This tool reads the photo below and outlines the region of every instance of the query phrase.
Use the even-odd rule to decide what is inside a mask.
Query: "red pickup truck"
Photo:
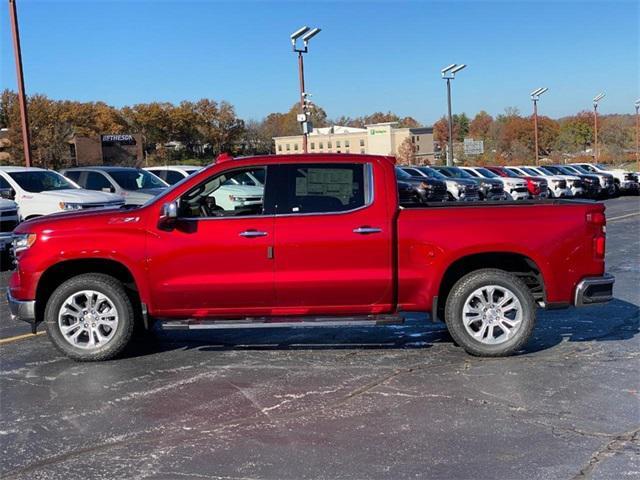
[[[387,323],[402,317],[402,312],[426,312],[432,320],[444,320],[454,340],[472,355],[503,356],[522,348],[533,331],[537,307],[556,308],[610,301],[614,277],[605,274],[605,206],[585,201],[538,201],[452,204],[447,202],[399,205],[394,159],[382,156],[317,154],[226,159],[187,178],[141,207],[58,214],[22,223],[14,234],[16,269],[9,282],[8,299],[12,314],[35,325],[43,321],[53,344],[72,359],[87,361],[115,358],[131,341],[136,323],[149,328],[152,321],[163,321],[165,328],[246,328],[302,325]]]

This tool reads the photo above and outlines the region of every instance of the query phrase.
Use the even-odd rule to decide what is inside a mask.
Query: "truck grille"
[[[584,183],[580,180],[574,180],[573,183],[573,187],[576,188],[582,188],[584,187]]]
[[[6,211],[0,211],[0,232],[4,233],[8,232],[12,232],[18,224],[18,214],[17,210],[8,210]]]
[[[513,189],[516,192],[520,193],[524,193],[528,192],[528,188],[525,186],[518,186]]]
[[[558,180],[560,181],[556,181],[555,184],[556,186],[562,189],[565,189],[567,185],[566,182],[566,180]]]
[[[614,179],[611,177],[606,177],[605,180],[605,185],[610,186],[612,186],[614,183]]]
[[[493,185],[490,190],[491,193],[498,194],[503,193],[504,189],[503,190],[503,186],[499,185],[495,184],[497,185]]]

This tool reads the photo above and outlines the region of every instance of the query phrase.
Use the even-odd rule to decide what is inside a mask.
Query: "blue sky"
[[[482,109],[494,115],[513,105],[526,114],[532,107],[527,93],[541,85],[550,88],[539,104],[541,113],[558,118],[591,107],[591,98],[601,91],[607,92],[600,109],[604,113],[632,113],[634,101],[640,96],[640,1],[605,2],[365,1],[282,2],[90,1],[78,2],[18,0],[27,93],[43,93],[55,99],[102,100],[116,106],[153,101],[177,101],[205,97],[232,102],[241,117],[259,119],[273,111],[286,111],[297,99],[297,66],[287,36],[301,25],[319,26],[324,30],[313,39],[306,60],[307,89],[332,118],[341,115],[354,116],[387,110],[430,124],[446,112],[445,87],[438,70],[451,63],[468,63],[453,84],[453,111],[473,114]],[[15,89],[15,76],[6,0],[0,4],[0,87]]]

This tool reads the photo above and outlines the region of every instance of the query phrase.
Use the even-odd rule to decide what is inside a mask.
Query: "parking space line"
[[[19,335],[11,337],[0,339],[0,345],[14,342],[19,341],[25,339],[31,338],[42,335],[46,333],[45,331],[41,331],[34,334],[31,333]]]
[[[622,219],[638,215],[640,215],[640,212],[636,212],[632,213],[615,217],[608,218],[607,220],[608,222]]]

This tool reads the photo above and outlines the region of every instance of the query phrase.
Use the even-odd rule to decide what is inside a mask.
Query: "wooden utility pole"
[[[17,79],[18,91],[18,96],[21,118],[21,123],[23,146],[26,167],[30,167],[32,162],[28,115],[23,73],[21,51],[18,23],[16,4],[16,0],[9,0],[9,9],[12,32]]]

